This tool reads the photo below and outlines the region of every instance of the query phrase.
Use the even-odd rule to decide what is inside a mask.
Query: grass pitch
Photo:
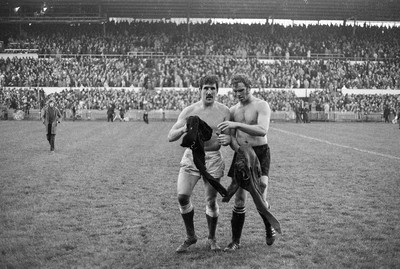
[[[185,234],[176,196],[176,182],[180,159],[184,149],[179,146],[180,142],[168,143],[167,134],[173,122],[152,122],[148,125],[141,122],[63,122],[58,129],[55,154],[50,154],[43,127],[40,121],[0,121],[0,268],[397,268],[400,263],[400,132],[397,125],[378,123],[313,123],[309,124],[271,123],[269,136],[272,158],[268,201],[272,204],[272,211],[281,222],[283,233],[272,246],[267,246],[262,222],[250,197],[247,203],[247,215],[242,237],[242,248],[234,253],[213,253],[206,250],[207,226],[202,182],[197,185],[192,198],[195,209],[195,227],[200,240],[185,254],[176,254],[175,249],[184,240]],[[222,203],[219,196],[220,216],[217,234],[218,243],[223,247],[231,241],[230,223],[232,203]],[[229,148],[223,148],[227,173],[233,153]],[[221,183],[227,187],[231,180],[225,176]]]

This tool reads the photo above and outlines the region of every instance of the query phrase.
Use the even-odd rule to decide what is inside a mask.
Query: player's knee
[[[178,197],[179,207],[181,214],[185,214],[188,213],[193,210],[193,205],[191,204],[190,197],[189,195],[179,194]]]
[[[243,200],[236,199],[234,205],[234,207],[241,208],[245,207],[245,201]]]
[[[208,202],[207,201],[206,208],[206,214],[212,217],[218,217],[219,213],[219,206],[215,200],[212,201]]]
[[[266,189],[267,191],[268,185],[268,178],[269,180],[268,176],[262,176],[260,179],[260,189],[263,194]]]
[[[213,199],[214,200],[208,200],[206,204],[207,206],[208,207],[212,209],[215,209],[218,205],[217,206],[217,201]]]
[[[243,208],[245,207],[246,195],[244,194],[242,195],[238,195],[235,197],[234,206],[238,208]]]
[[[190,202],[190,196],[188,195],[182,194],[178,194],[178,201],[180,206],[184,206],[189,204]]]

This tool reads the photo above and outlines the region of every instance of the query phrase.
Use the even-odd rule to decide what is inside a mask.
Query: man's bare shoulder
[[[261,98],[254,97],[253,103],[257,108],[261,107],[259,108],[265,107],[263,108],[268,107],[269,107],[269,105],[267,101],[260,99]]]
[[[195,103],[194,103],[184,108],[181,113],[181,116],[186,116],[184,117],[190,116],[200,109],[201,109],[201,102],[197,102]]]
[[[269,114],[271,110],[270,111],[270,107],[267,101],[257,98],[257,99],[254,104],[255,105],[255,109],[259,112],[257,113],[265,114]]]
[[[225,105],[219,102],[215,102],[214,104],[217,109],[222,111],[225,112],[229,111],[229,108]]]
[[[267,101],[264,100],[257,97],[253,96],[253,102],[258,104],[262,103],[260,104],[267,104]]]

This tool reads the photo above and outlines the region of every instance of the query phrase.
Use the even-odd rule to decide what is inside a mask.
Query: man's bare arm
[[[220,132],[218,135],[218,141],[220,145],[226,146],[231,144],[231,129],[223,129],[225,130],[220,130]],[[231,116],[230,117],[230,112],[227,108],[224,118],[224,120],[229,120]]]
[[[255,136],[263,136],[267,135],[269,128],[271,112],[270,108],[267,102],[262,102],[257,105],[258,116],[257,120],[257,124],[253,125],[251,125],[244,123],[237,122],[237,126],[236,129],[238,129],[250,135]]]
[[[240,130],[252,136],[265,136],[267,133],[269,129],[269,125],[271,112],[270,108],[267,102],[260,102],[257,106],[258,116],[257,120],[257,124],[253,125],[247,124],[248,123],[235,122],[231,117],[231,121],[226,121],[218,125],[218,127],[222,130],[229,129],[227,128]]]
[[[187,132],[186,119],[187,109],[184,109],[180,114],[176,122],[171,129],[168,134],[168,141],[171,142],[177,141],[181,136]]]

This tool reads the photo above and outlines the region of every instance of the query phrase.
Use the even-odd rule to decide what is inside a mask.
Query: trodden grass
[[[196,186],[192,199],[195,206],[195,227],[200,240],[185,254],[176,254],[175,249],[183,240],[185,235],[176,197],[176,181],[181,155],[184,151],[179,142],[168,143],[167,134],[173,122],[152,122],[148,125],[141,122],[63,122],[56,137],[56,154],[50,154],[43,127],[39,121],[2,121],[0,127],[0,268],[398,268],[400,261],[400,133],[397,125],[378,123],[314,123],[308,124],[272,123],[269,136],[272,157],[269,192],[269,201],[272,205],[272,211],[281,222],[283,233],[272,246],[266,246],[262,221],[249,197],[247,205],[247,212],[240,250],[234,253],[212,253],[206,249],[207,228],[202,182]],[[219,196],[220,215],[217,237],[222,248],[230,242],[230,223],[232,203],[222,203]],[[223,147],[227,172],[232,156],[232,150]],[[225,176],[221,183],[227,187],[231,180]]]

